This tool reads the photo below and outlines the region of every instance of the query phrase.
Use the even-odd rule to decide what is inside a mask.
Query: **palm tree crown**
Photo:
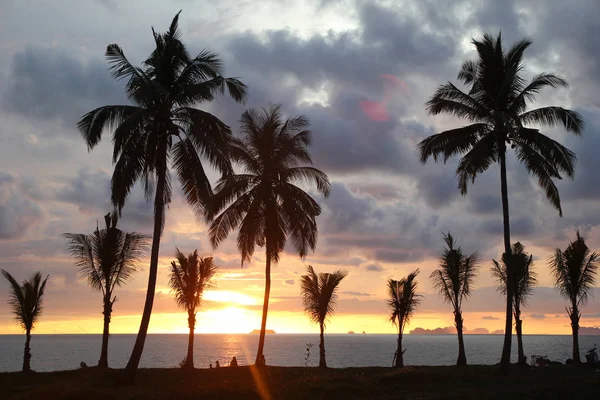
[[[302,180],[316,185],[318,191],[327,197],[331,186],[325,173],[311,166],[297,166],[301,163],[313,164],[307,148],[311,142],[311,133],[308,129],[309,123],[305,117],[289,118],[283,122],[279,104],[265,109],[260,113],[251,109],[242,114],[241,127],[242,139],[233,140],[229,152],[233,160],[240,165],[244,173],[226,176],[218,183],[212,209],[208,216],[209,220],[213,219],[210,229],[210,240],[215,247],[225,239],[229,232],[240,226],[237,243],[243,262],[249,260],[256,246],[266,246],[267,258],[276,263],[289,235],[293,240],[293,244],[301,258],[316,247],[317,239],[316,217],[321,213],[321,207],[312,197],[293,183]],[[214,218],[223,209],[222,213]]]
[[[347,271],[339,270],[333,273],[316,273],[310,264],[307,268],[307,275],[303,275],[301,279],[301,285],[302,303],[311,320],[316,323],[325,325],[326,320],[333,312],[335,308],[337,300],[337,289],[340,283],[347,275]]]
[[[230,128],[213,115],[195,108],[196,103],[211,101],[226,88],[234,100],[242,102],[246,95],[246,86],[237,79],[222,77],[222,64],[217,55],[209,50],[204,50],[194,57],[190,56],[185,46],[180,40],[180,32],[178,28],[179,12],[166,33],[153,32],[156,47],[140,68],[133,66],[117,43],[107,46],[106,57],[111,65],[111,72],[116,79],[126,79],[126,95],[134,105],[114,105],[99,107],[83,116],[78,126],[90,150],[100,141],[104,128],[114,130],[113,136],[115,169],[112,179],[112,203],[120,209],[124,206],[127,195],[138,180],[144,183],[146,194],[150,196],[160,175],[165,174],[166,183],[162,194],[162,205],[169,204],[171,197],[171,184],[167,165],[170,160],[178,176],[188,201],[197,213],[202,213],[206,203],[212,194],[211,186],[200,160],[199,153],[222,173],[232,172],[227,152],[227,143],[231,135]]]
[[[467,257],[462,252],[461,248],[456,246],[454,239],[450,233],[444,234],[444,238],[446,245],[444,253],[440,259],[440,268],[433,271],[430,277],[433,281],[434,286],[445,301],[451,304],[455,310],[461,311],[462,307],[462,301],[470,295],[479,260],[478,252],[476,252]]]
[[[598,254],[590,251],[579,231],[576,232],[576,240],[570,243],[566,250],[562,251],[557,248],[550,260],[550,266],[556,282],[557,287],[562,296],[571,301],[573,305],[577,307],[586,303],[593,288],[598,270],[599,262]]]
[[[200,305],[204,291],[208,288],[213,287],[212,281],[217,271],[217,267],[214,263],[212,257],[201,258],[196,250],[186,257],[179,249],[176,249],[176,261],[171,261],[171,270],[169,282],[169,286],[174,294],[178,306],[189,311],[193,311]]]
[[[428,112],[433,115],[448,113],[469,121],[471,125],[446,131],[431,136],[419,143],[420,161],[425,162],[431,157],[436,161],[441,158],[445,162],[454,155],[463,154],[457,169],[458,185],[462,195],[467,194],[468,181],[474,181],[477,175],[485,171],[503,155],[508,144],[515,150],[518,160],[537,178],[547,197],[562,217],[559,192],[552,179],[561,179],[563,173],[572,178],[576,159],[574,153],[536,129],[525,127],[530,124],[551,127],[561,125],[568,131],[578,134],[582,133],[584,126],[582,118],[577,112],[554,106],[543,107],[526,111],[527,102],[534,100],[536,95],[545,87],[567,87],[567,81],[555,75],[546,73],[537,74],[528,84],[520,75],[524,67],[522,62],[523,52],[533,43],[528,40],[519,41],[507,53],[502,49],[501,34],[495,39],[486,33],[481,41],[473,40],[479,57],[478,61],[465,61],[457,78],[471,89],[465,93],[450,82],[440,86],[427,104]]]
[[[524,246],[519,242],[512,245],[512,257],[514,269],[514,278],[515,282],[514,291],[514,307],[516,308],[522,305],[526,305],[528,297],[532,294],[534,288],[537,284],[537,275],[533,270],[533,256],[527,253]],[[506,295],[507,290],[506,279],[506,255],[503,254],[500,262],[493,260],[492,275],[496,280],[498,290],[502,295]]]
[[[94,289],[102,292],[103,297],[110,298],[116,286],[121,286],[130,280],[134,273],[139,270],[138,264],[145,257],[148,247],[150,236],[134,232],[130,233],[122,231],[116,227],[118,220],[116,213],[105,215],[106,228],[101,230],[97,228],[91,235],[84,234],[66,233],[62,235],[69,240],[68,249],[75,261],[75,265],[79,268],[79,273],[88,280],[89,285]]]
[[[12,275],[3,269],[2,273],[10,285],[10,291],[8,303],[16,320],[22,328],[28,332],[32,330],[42,314],[43,308],[43,297],[45,290],[48,276],[42,280],[42,276],[40,272],[36,272],[29,280],[24,280],[20,286]]]
[[[417,269],[405,277],[399,280],[388,279],[388,306],[391,311],[389,319],[392,323],[398,327],[399,332],[403,332],[405,327],[409,322],[417,307],[420,304],[422,296],[417,293],[417,289],[418,285],[416,280],[419,270]]]

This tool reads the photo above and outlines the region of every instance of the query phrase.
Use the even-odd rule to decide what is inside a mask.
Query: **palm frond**
[[[570,301],[572,305],[577,306],[585,303],[588,298],[595,283],[598,267],[598,257],[596,253],[592,253],[585,243],[585,239],[577,232],[575,241],[570,242],[569,246],[563,251],[557,248],[549,261],[551,272],[555,280],[555,284],[561,295]]]
[[[391,310],[389,320],[398,327],[399,332],[403,332],[404,328],[408,324],[418,305],[420,304],[422,297],[417,291],[418,285],[416,279],[420,271],[417,269],[405,277],[399,280],[388,279],[388,306]]]
[[[325,327],[327,319],[334,312],[338,295],[337,294],[338,287],[341,282],[347,275],[347,271],[339,270],[333,273],[319,273],[318,276],[310,264],[307,268],[307,275],[301,276],[301,291],[302,301],[305,311],[313,322],[321,324]]]
[[[190,139],[187,138],[180,141],[173,146],[173,165],[177,174],[187,201],[194,211],[196,215],[203,215],[209,207],[209,204],[213,195],[211,185],[196,151]]]
[[[36,272],[29,280],[24,280],[20,286],[12,275],[4,270],[0,270],[10,284],[10,288],[8,304],[16,320],[23,329],[29,332],[34,328],[36,323],[43,312],[43,297],[49,275],[42,282],[42,277],[40,272]]]
[[[526,112],[520,115],[519,118],[523,124],[534,124],[551,128],[561,125],[568,131],[578,135],[582,133],[584,129],[584,122],[582,117],[578,112],[555,106],[548,106],[535,109]]]
[[[113,105],[100,107],[89,112],[84,115],[77,124],[77,127],[87,144],[88,150],[92,149],[98,144],[105,129],[109,130],[113,130],[118,127],[142,109],[138,107],[126,105]]]
[[[445,131],[438,134],[432,135],[422,141],[418,145],[418,151],[420,155],[420,162],[425,163],[431,156],[436,163],[441,155],[445,164],[451,156],[468,152],[477,142],[481,136],[485,135],[489,129],[487,124],[482,123],[478,123],[463,127]]]
[[[486,135],[475,144],[468,153],[463,156],[460,161],[457,169],[458,183],[458,187],[462,195],[466,195],[468,188],[468,182],[474,183],[477,176],[487,170],[489,166],[498,160],[498,145],[496,139],[493,135]]]

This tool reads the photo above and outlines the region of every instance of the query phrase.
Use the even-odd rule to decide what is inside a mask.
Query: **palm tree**
[[[23,372],[31,372],[31,354],[30,350],[31,332],[37,322],[43,311],[42,302],[48,276],[42,281],[42,277],[40,272],[36,272],[29,280],[25,280],[20,286],[10,273],[4,270],[0,270],[10,285],[10,293],[8,303],[16,319],[26,333],[26,339],[24,351],[23,367],[22,368]]]
[[[324,331],[326,321],[334,311],[337,299],[337,289],[342,280],[348,275],[347,271],[339,270],[333,273],[319,273],[318,276],[310,264],[307,268],[307,275],[301,276],[301,292],[304,308],[312,321],[319,324],[320,328],[320,354],[319,367],[323,368],[327,368],[325,353]]]
[[[417,283],[416,278],[419,273],[419,268],[400,280],[388,279],[388,290],[389,296],[388,301],[388,305],[391,310],[390,320],[398,329],[397,349],[394,356],[394,367],[404,367],[403,355],[406,350],[402,348],[403,331],[410,320],[421,300],[421,295],[417,294]]]
[[[241,121],[242,139],[233,140],[229,153],[234,161],[243,169],[243,173],[224,177],[219,181],[207,219],[212,222],[209,233],[211,242],[215,248],[228,236],[229,232],[239,227],[237,242],[243,263],[250,260],[256,246],[266,248],[266,268],[265,289],[262,318],[256,364],[264,365],[264,345],[271,281],[270,274],[272,262],[277,263],[288,237],[292,237],[292,244],[302,259],[311,250],[315,249],[317,241],[317,227],[316,218],[321,212],[321,206],[294,182],[315,183],[318,192],[326,196],[330,193],[330,183],[325,173],[313,167],[299,164],[313,164],[308,149],[311,142],[311,133],[308,129],[309,121],[301,116],[283,120],[279,105],[272,105],[259,112],[251,109],[243,113]]]
[[[178,248],[175,255],[177,260],[171,262],[171,268],[169,284],[171,290],[174,294],[178,306],[186,310],[188,314],[188,326],[190,330],[188,344],[187,356],[181,365],[185,368],[194,368],[193,354],[194,338],[194,333],[196,321],[196,308],[200,306],[203,294],[206,289],[213,286],[212,280],[217,271],[217,267],[214,263],[212,257],[203,258],[198,256],[197,249],[186,257]]]
[[[452,305],[455,325],[457,332],[459,347],[459,352],[456,365],[463,366],[467,365],[463,334],[462,302],[471,294],[471,288],[474,282],[476,275],[476,270],[478,267],[479,257],[477,252],[473,253],[468,257],[463,254],[461,248],[456,246],[454,239],[450,233],[444,235],[445,246],[444,253],[440,259],[439,269],[433,271],[430,276],[435,287],[444,301]]]
[[[533,289],[537,284],[536,274],[533,270],[533,256],[527,253],[524,246],[519,241],[512,245],[512,261],[514,272],[514,292],[513,309],[518,345],[518,362],[525,365],[526,361],[523,346],[522,331],[521,306],[525,306],[528,298],[532,293]],[[506,273],[507,267],[506,258],[506,254],[503,254],[500,263],[493,259],[492,274],[497,282],[497,289],[502,295],[506,295],[507,291]]]
[[[225,86],[234,100],[242,102],[246,94],[246,86],[236,79],[222,77],[222,64],[216,54],[206,49],[192,59],[181,40],[178,25],[178,12],[166,33],[153,32],[156,47],[141,67],[134,67],[117,44],[109,45],[105,54],[115,79],[127,79],[126,93],[133,105],[113,105],[100,107],[84,115],[77,125],[90,150],[98,144],[105,129],[113,130],[115,169],[112,178],[111,202],[121,211],[132,187],[140,180],[149,199],[154,191],[154,225],[147,294],[139,332],[130,358],[126,368],[133,378],[141,357],[149,324],[154,298],[157,274],[160,240],[165,218],[165,207],[171,202],[171,179],[169,171],[169,160],[176,172],[188,201],[197,214],[203,214],[207,202],[212,195],[211,185],[205,173],[199,153],[214,167],[222,173],[232,173],[227,144],[231,136],[230,128],[213,115],[195,108],[195,104],[205,101],[212,101],[218,93],[224,93]]]
[[[536,75],[529,84],[519,75],[524,67],[522,62],[523,52],[533,43],[525,38],[517,43],[507,52],[503,49],[500,33],[496,39],[486,33],[481,40],[472,40],[478,54],[478,60],[464,62],[457,78],[470,88],[466,93],[450,83],[441,85],[427,103],[428,112],[433,115],[448,113],[471,122],[469,126],[448,130],[431,136],[419,143],[420,160],[424,163],[431,157],[436,161],[441,158],[445,163],[451,156],[462,154],[457,170],[458,186],[462,195],[466,195],[469,181],[474,182],[475,178],[497,161],[500,166],[505,252],[510,260],[511,249],[506,164],[507,145],[514,149],[518,160],[524,164],[529,173],[537,177],[539,184],[552,204],[562,216],[559,192],[552,179],[561,179],[562,172],[573,179],[576,158],[574,153],[536,129],[524,127],[530,124],[548,127],[563,125],[566,130],[578,135],[582,133],[584,126],[582,117],[576,112],[556,106],[548,106],[526,111],[527,102],[532,100],[545,87],[567,87],[567,81],[553,74],[543,73]],[[510,363],[512,329],[513,271],[509,261],[507,268],[508,281],[504,343],[501,361],[501,371],[507,374]]]
[[[594,286],[599,263],[599,258],[597,253],[590,251],[579,231],[577,231],[575,241],[571,242],[564,252],[557,248],[554,254],[550,259],[550,267],[560,294],[570,302],[570,307],[566,308],[571,321],[573,341],[573,360],[574,364],[580,364],[579,341],[578,342],[579,322],[581,316],[580,307],[585,305]]]
[[[116,213],[105,215],[106,228],[101,230],[97,227],[94,233],[89,235],[83,234],[66,233],[62,235],[69,240],[68,249],[74,259],[81,275],[87,278],[89,286],[102,293],[104,322],[100,360],[97,365],[102,368],[108,368],[108,351],[109,329],[113,307],[116,297],[114,293],[117,286],[122,286],[130,280],[134,273],[138,271],[138,264],[146,253],[150,236],[140,234],[123,232],[116,227],[118,220]]]

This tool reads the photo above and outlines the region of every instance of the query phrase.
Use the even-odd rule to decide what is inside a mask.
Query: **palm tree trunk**
[[[31,360],[30,344],[31,336],[31,330],[27,328],[26,333],[26,339],[24,351],[23,368],[22,367],[23,372],[31,372],[30,360]]]
[[[510,236],[509,209],[507,185],[506,162],[506,151],[505,142],[499,143],[500,151],[501,183],[501,188],[503,215],[504,235],[504,243],[506,259],[507,288],[506,299],[506,315],[504,341],[500,365],[500,370],[502,374],[508,374],[510,363],[512,339],[512,322],[513,300],[514,287],[512,255],[511,249]]]
[[[394,366],[398,368],[402,368],[403,366],[403,360],[402,339],[402,332],[400,327],[399,330],[397,342],[397,348],[395,356],[395,364]]]
[[[263,352],[265,339],[267,318],[268,311],[271,281],[270,273],[271,269],[271,258],[269,252],[267,252],[267,256],[265,274],[265,291],[263,303],[263,310],[262,317],[261,328],[257,353],[255,364],[263,367],[266,363]]]
[[[570,316],[571,322],[572,331],[573,347],[572,352],[573,350],[573,364],[577,365],[581,363],[579,346],[578,334],[579,328],[579,322],[580,316],[576,302],[573,303]]]
[[[188,311],[188,325],[190,330],[188,344],[187,354],[183,368],[194,368],[193,353],[194,341],[195,319],[195,315],[192,311]]]
[[[112,307],[112,303],[110,299],[111,293],[107,290],[106,292],[107,294],[104,299],[104,310],[103,308],[104,322],[102,339],[101,354],[100,359],[98,363],[98,368],[108,368],[108,352],[109,330],[109,326],[111,319]]]
[[[455,324],[457,331],[458,340],[459,346],[459,352],[457,360],[457,366],[466,366],[467,364],[466,354],[465,350],[463,334],[463,322],[462,315],[461,311],[457,310],[453,313],[455,314]]]
[[[162,230],[164,214],[164,194],[166,183],[166,146],[163,153],[162,146],[159,150],[161,156],[165,158],[162,162],[163,165],[157,171],[158,176],[155,197],[153,239],[152,243],[148,285],[145,303],[140,326],[136,341],[128,363],[126,367],[127,378],[131,383],[135,378],[135,373],[139,365],[141,358],[149,325],[155,294],[160,242]]]
[[[320,346],[319,344],[320,352],[320,356],[319,367],[322,368],[327,368],[325,351],[324,332],[324,326],[322,321],[320,324]]]
[[[518,344],[518,363],[524,365],[522,364],[526,364],[526,359],[524,353],[522,333],[522,321],[520,318],[520,309],[517,307],[515,310],[515,326]]]

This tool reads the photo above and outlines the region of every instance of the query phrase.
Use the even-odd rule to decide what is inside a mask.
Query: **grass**
[[[305,399],[518,399],[566,399],[573,400],[598,398],[600,394],[600,373],[593,368],[564,366],[552,366],[544,368],[514,368],[508,377],[493,376],[497,366],[470,366],[465,368],[451,367],[409,367],[399,370],[388,368],[353,368],[320,370],[316,368],[286,367],[267,367],[261,370],[250,367],[187,370],[175,369],[143,369],[139,371],[135,385],[124,386],[119,384],[120,370],[100,370],[93,368],[82,370],[32,374],[12,373],[0,373],[0,399],[86,399]]]

